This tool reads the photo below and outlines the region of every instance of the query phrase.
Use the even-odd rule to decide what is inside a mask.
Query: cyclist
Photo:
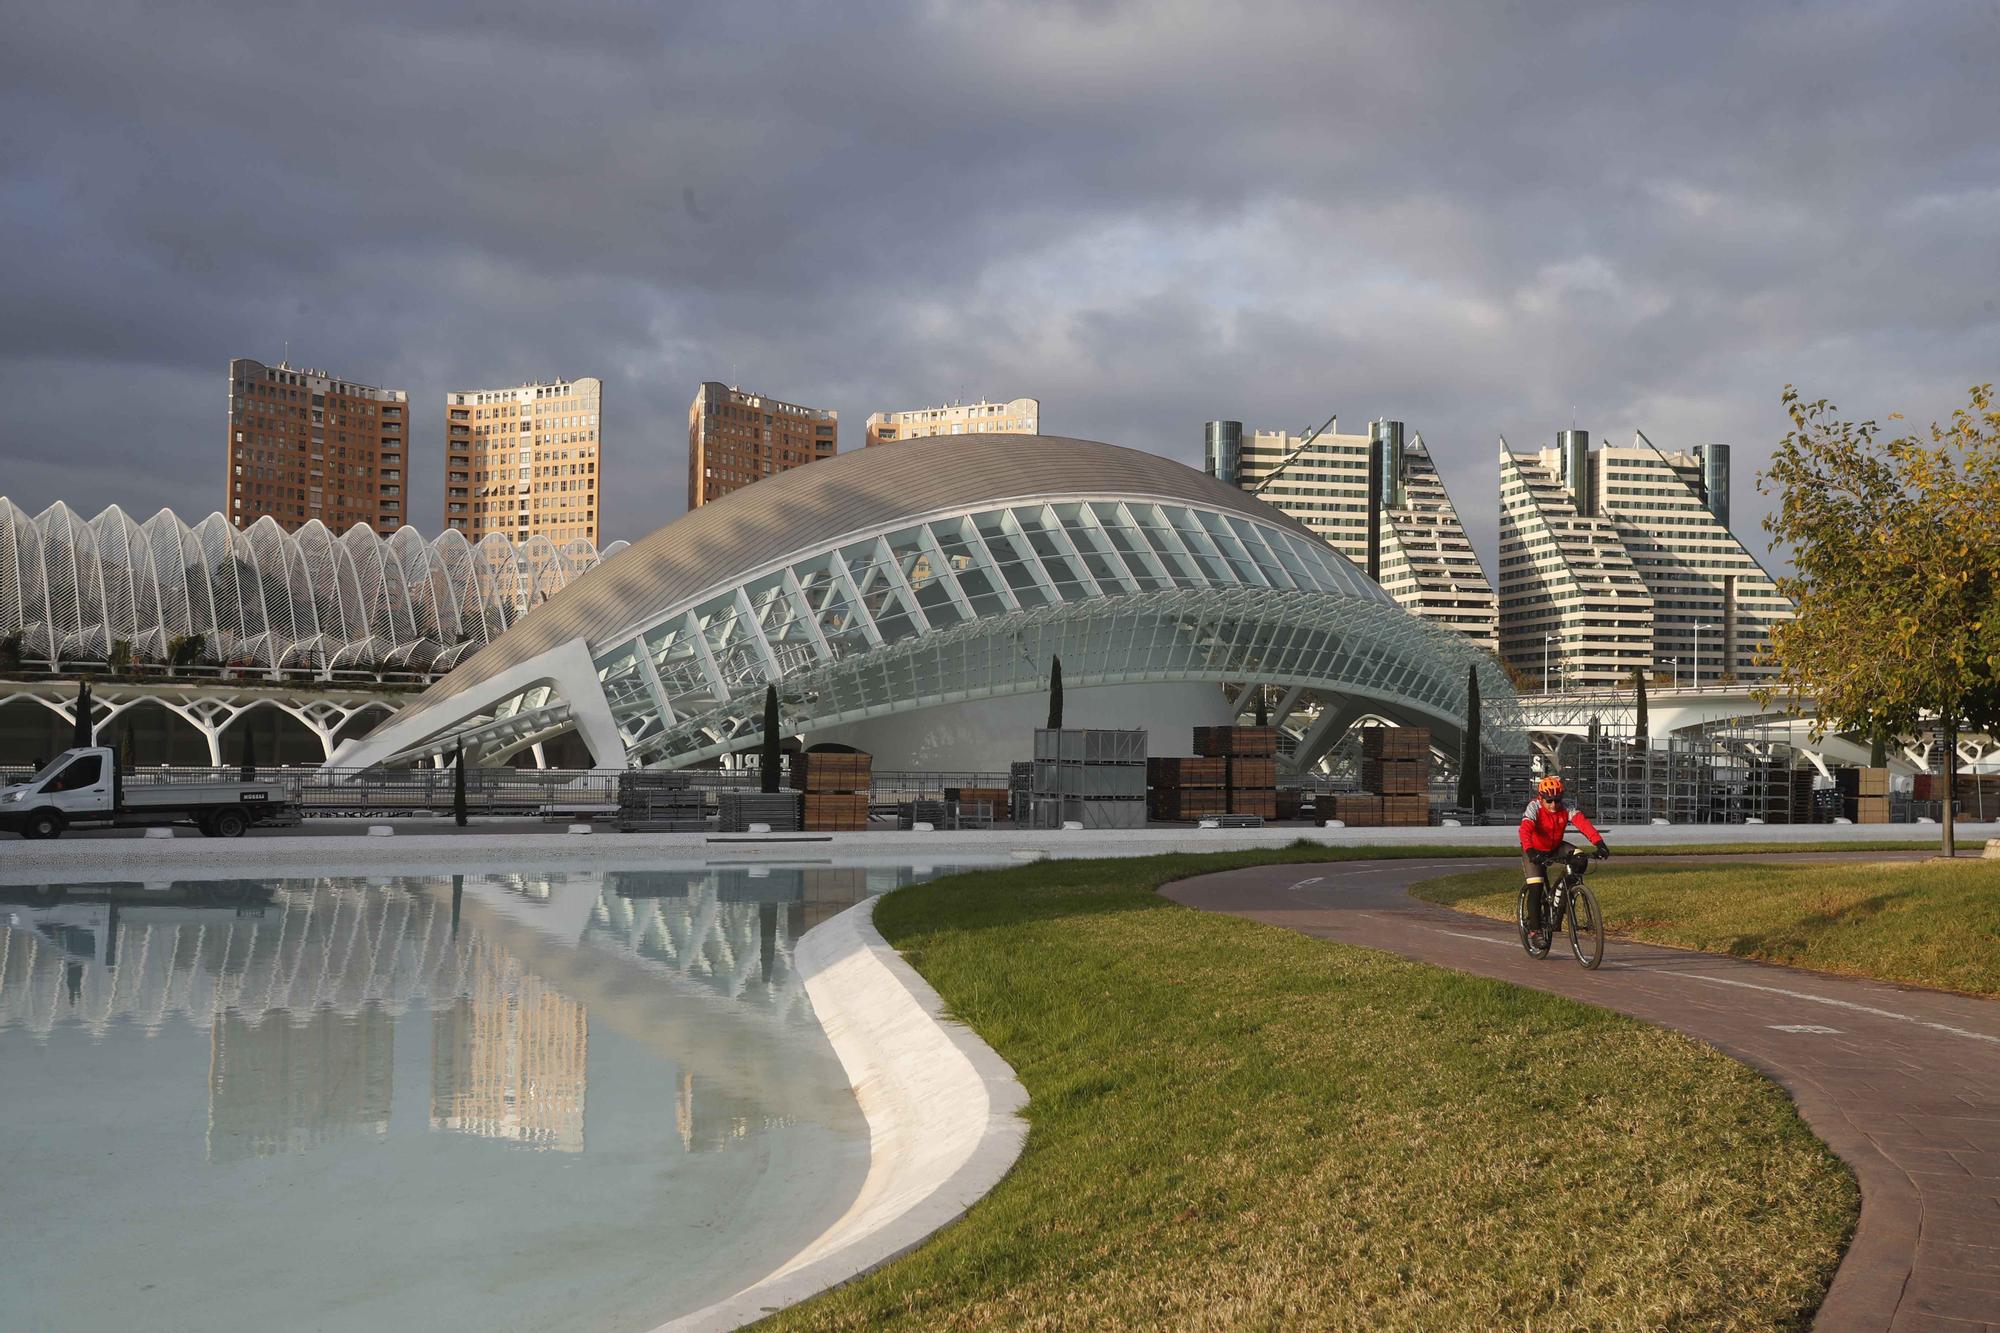
[[[1564,785],[1560,776],[1548,775],[1539,780],[1536,795],[1524,812],[1519,828],[1519,838],[1523,853],[1523,871],[1528,892],[1528,928],[1532,934],[1543,929],[1543,900],[1548,862],[1563,845],[1566,832],[1572,826],[1592,842],[1598,860],[1609,858],[1610,851],[1602,836],[1581,812],[1569,810],[1564,803]]]

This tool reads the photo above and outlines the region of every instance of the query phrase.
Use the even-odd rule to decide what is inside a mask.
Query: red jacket
[[[1519,829],[1520,846],[1527,851],[1550,852],[1562,844],[1566,829],[1573,826],[1593,844],[1601,840],[1601,835],[1581,812],[1564,807],[1550,810],[1539,798],[1533,798],[1524,812]]]

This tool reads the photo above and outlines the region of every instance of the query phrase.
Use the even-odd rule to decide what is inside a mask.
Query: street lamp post
[[[1678,676],[1678,666],[1679,660],[1676,656],[1668,659],[1672,673],[1673,686],[1677,691],[1679,687]]]
[[[1699,685],[1699,636],[1702,630],[1716,628],[1713,624],[1697,623],[1694,627],[1693,654],[1691,666],[1691,686],[1698,691]]]

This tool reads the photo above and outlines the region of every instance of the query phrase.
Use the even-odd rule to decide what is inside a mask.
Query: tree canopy
[[[1814,701],[1822,727],[1848,731],[1944,729],[1948,747],[1959,727],[2000,728],[2000,417],[1990,383],[1970,389],[1969,404],[1927,430],[1890,437],[1875,421],[1849,422],[1826,400],[1806,401],[1788,385],[1783,400],[1792,424],[1758,486],[1779,499],[1763,526],[1792,551],[1795,574],[1778,580],[1779,590],[1796,602],[1797,617],[1773,626],[1772,651],[1782,691]]]

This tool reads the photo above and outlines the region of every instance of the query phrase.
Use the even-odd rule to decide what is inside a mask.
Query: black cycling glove
[[[1606,842],[1600,839],[1594,844],[1596,859],[1601,860],[1606,860],[1610,858],[1611,852]]]

